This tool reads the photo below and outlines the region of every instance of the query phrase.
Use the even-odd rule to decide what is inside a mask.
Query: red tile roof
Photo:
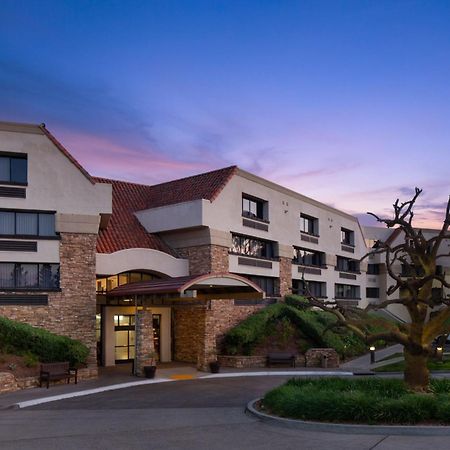
[[[216,198],[237,170],[236,165],[214,171],[164,183],[152,186],[100,178],[94,178],[95,182],[112,184],[112,215],[106,229],[100,231],[97,243],[97,252],[102,253],[110,253],[129,248],[149,248],[159,250],[176,256],[176,253],[157,236],[147,232],[135,216],[135,212],[145,209],[200,199],[204,199],[212,201]]]

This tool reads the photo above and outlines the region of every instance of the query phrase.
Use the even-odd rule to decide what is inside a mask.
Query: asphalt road
[[[283,382],[287,377],[261,377],[195,380],[142,386],[55,402],[21,410],[0,410],[0,449],[7,449],[197,449],[311,449],[356,450],[419,449],[448,450],[450,446],[450,437],[385,436],[381,435],[349,435],[297,430],[265,424],[244,413],[245,404],[250,400],[260,396],[267,390]]]

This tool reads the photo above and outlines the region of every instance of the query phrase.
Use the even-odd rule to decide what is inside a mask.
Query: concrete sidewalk
[[[341,364],[340,368],[345,370],[349,370],[355,372],[368,372],[377,367],[394,362],[402,359],[394,359],[383,362],[378,361],[392,355],[396,353],[403,353],[403,345],[397,344],[392,346],[381,349],[375,352],[375,363],[371,365],[370,352],[360,357],[354,359],[345,363]]]

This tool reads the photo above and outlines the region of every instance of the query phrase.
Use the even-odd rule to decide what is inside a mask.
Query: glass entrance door
[[[115,335],[115,360],[116,364],[125,363],[129,362],[134,359],[135,353],[135,315],[114,315]]]
[[[118,364],[131,362],[135,356],[135,315],[114,315],[115,337],[115,363]],[[158,361],[160,358],[160,351],[161,345],[160,340],[161,314],[153,314],[152,318],[153,322],[153,333],[154,347]]]

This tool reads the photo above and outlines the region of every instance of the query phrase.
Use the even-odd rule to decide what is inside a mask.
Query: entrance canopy
[[[115,288],[107,293],[107,298],[133,298],[137,296],[149,298],[160,298],[204,300],[219,299],[264,299],[264,292],[258,285],[243,277],[229,273],[217,273],[215,274],[209,274],[171,278],[160,280],[151,280],[127,284]]]

